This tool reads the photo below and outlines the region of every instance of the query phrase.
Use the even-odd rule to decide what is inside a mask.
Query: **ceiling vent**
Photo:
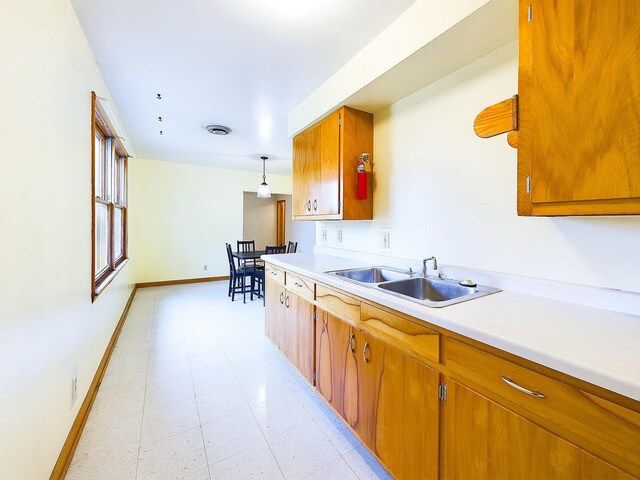
[[[208,125],[205,127],[208,132],[215,135],[228,135],[232,130],[228,127],[220,125]]]

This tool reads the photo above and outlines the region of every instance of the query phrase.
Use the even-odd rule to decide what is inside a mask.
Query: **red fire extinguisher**
[[[356,190],[358,199],[366,199],[367,197],[368,180],[367,177],[366,164],[370,164],[369,159],[369,153],[362,153],[357,161],[356,170]]]

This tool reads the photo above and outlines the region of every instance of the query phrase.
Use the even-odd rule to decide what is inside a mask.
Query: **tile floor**
[[[226,281],[170,287],[149,288],[138,290],[67,475],[67,480],[84,479],[96,480],[161,479],[209,480],[275,479],[354,480],[391,478],[300,378],[264,336],[264,310],[261,301],[232,303],[226,293]]]

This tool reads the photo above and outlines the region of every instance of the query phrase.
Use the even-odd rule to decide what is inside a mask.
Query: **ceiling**
[[[409,7],[415,0],[178,0],[71,0],[79,20],[138,157],[257,171],[261,170],[260,155],[268,155],[267,172],[288,174],[291,169],[291,141],[287,136],[287,114]],[[227,136],[212,135],[203,128],[209,124],[223,124],[234,130]]]

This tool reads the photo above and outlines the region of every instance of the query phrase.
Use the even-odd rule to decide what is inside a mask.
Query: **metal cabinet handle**
[[[367,356],[367,350],[369,347],[369,343],[367,342],[365,342],[363,349],[363,358],[365,363],[369,363],[369,359]]]
[[[311,211],[311,201],[309,200],[307,204],[307,210],[310,211]]]
[[[546,398],[546,395],[539,392],[530,390],[523,387],[514,382],[509,378],[505,376],[501,376],[501,378],[506,384],[515,389],[521,392],[537,398]]]
[[[284,293],[281,292],[280,297],[280,303],[283,304],[284,302]]]
[[[274,271],[270,271],[270,274],[273,276],[277,276],[277,272]]]
[[[285,299],[285,304],[286,308],[289,308],[289,296],[287,295]]]
[[[317,209],[317,199],[315,199],[313,203],[313,206],[315,212]]]
[[[304,286],[298,282],[294,282],[294,285],[301,288],[302,287]]]
[[[349,339],[349,347],[351,352],[354,353],[355,351],[355,347],[354,343],[355,337],[354,333],[351,333]]]

